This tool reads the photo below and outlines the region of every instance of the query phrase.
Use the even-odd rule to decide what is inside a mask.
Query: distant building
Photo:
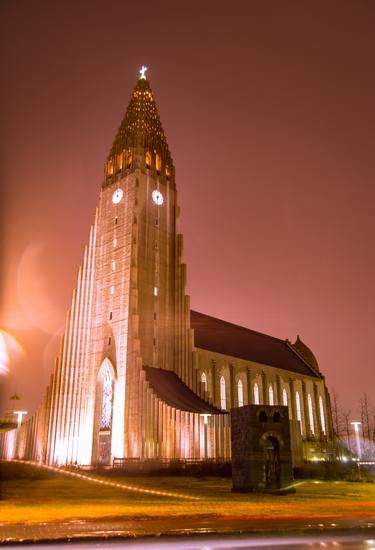
[[[230,459],[229,409],[249,404],[287,405],[289,409],[294,464],[299,464],[305,458],[326,455],[333,435],[328,391],[314,355],[300,339],[293,344],[190,310],[189,298],[185,293],[186,267],[182,262],[182,236],[177,231],[178,208],[175,180],[175,169],[150,86],[142,71],[106,162],[98,209],[89,237],[55,367],[41,407],[21,425],[16,438],[13,430],[0,435],[0,450],[3,456],[33,459],[52,464],[112,464],[114,459]]]

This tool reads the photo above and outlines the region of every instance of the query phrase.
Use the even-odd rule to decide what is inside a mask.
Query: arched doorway
[[[264,443],[264,482],[266,488],[280,488],[280,444],[277,438],[272,436],[268,436]]]
[[[114,370],[111,362],[106,358],[103,362],[99,370],[97,379],[96,390],[95,416],[94,433],[95,462],[101,465],[110,465],[111,461],[112,419],[113,421],[113,403],[115,376]]]

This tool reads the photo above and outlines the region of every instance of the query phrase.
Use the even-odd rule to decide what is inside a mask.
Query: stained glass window
[[[111,373],[107,367],[103,380],[102,404],[101,413],[101,430],[107,430],[111,429],[112,406],[113,390],[113,379]]]
[[[300,396],[298,390],[295,395],[296,405],[296,411],[297,419],[300,423],[301,432],[302,434],[302,420],[301,407]]]

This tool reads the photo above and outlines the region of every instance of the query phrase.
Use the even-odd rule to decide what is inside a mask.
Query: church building
[[[295,343],[273,337],[191,310],[189,298],[186,294],[186,266],[182,263],[183,240],[178,231],[179,209],[176,190],[175,169],[156,106],[153,93],[143,68],[107,159],[95,219],[90,231],[58,356],[40,408],[17,428],[0,434],[0,456],[32,460],[49,464],[110,465],[117,461],[159,459],[229,461],[231,456],[230,439],[230,409],[250,404],[284,406],[289,416],[294,466],[309,458],[323,458],[328,454],[333,435],[329,396],[324,379],[313,353],[298,337]]]

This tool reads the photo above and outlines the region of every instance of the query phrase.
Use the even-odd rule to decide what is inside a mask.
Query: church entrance
[[[265,442],[264,448],[265,488],[280,488],[280,445],[279,441],[275,437],[269,436]]]
[[[111,465],[111,459],[112,426],[113,406],[114,382],[114,372],[111,362],[106,358],[100,367],[97,380],[96,396],[95,433],[95,455],[96,459],[95,462],[101,465]]]

